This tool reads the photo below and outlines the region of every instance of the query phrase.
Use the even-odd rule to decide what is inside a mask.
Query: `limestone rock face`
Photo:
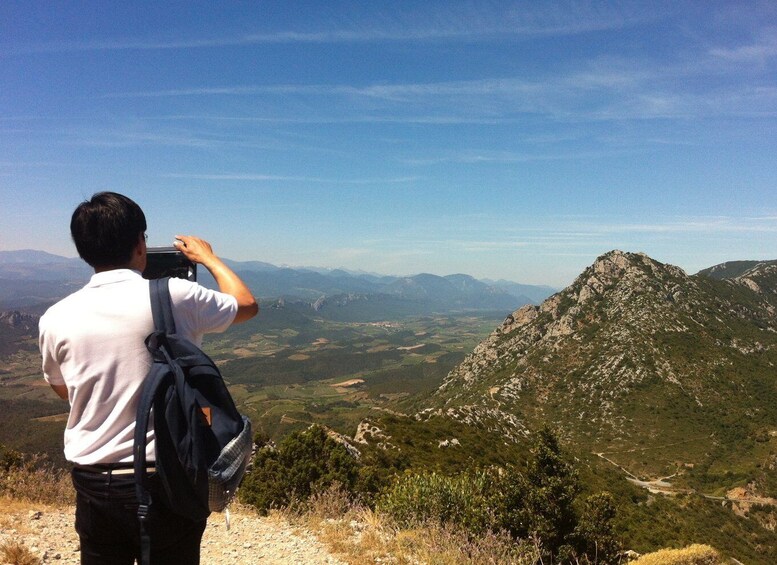
[[[769,295],[777,295],[777,284],[774,283],[777,281],[777,262],[772,261],[758,263],[743,274],[735,278],[735,282],[743,285],[760,294]]]
[[[514,312],[506,318],[500,330],[502,334],[507,334],[519,327],[527,324],[536,318],[539,312],[539,307],[529,304],[522,307]]]
[[[645,254],[614,250],[598,258],[568,287],[545,300],[540,306],[525,306],[512,313],[455,368],[446,377],[432,399],[435,404],[458,415],[465,406],[470,420],[477,414],[506,419],[536,418],[541,423],[549,419],[568,426],[571,421],[593,421],[617,434],[638,433],[639,423],[630,414],[641,407],[639,396],[649,391],[650,399],[679,396],[678,402],[701,408],[722,405],[727,395],[759,394],[733,370],[741,355],[769,355],[777,351],[777,262],[759,264],[735,279],[718,280],[702,276],[688,276],[682,269],[653,260]]]
[[[606,255],[601,257],[594,263],[593,268],[595,273],[604,275],[605,277],[609,278],[621,275],[623,271],[629,268],[631,264],[626,254],[618,250],[614,250]]]

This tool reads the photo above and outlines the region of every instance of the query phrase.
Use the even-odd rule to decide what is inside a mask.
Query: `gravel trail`
[[[278,517],[260,517],[245,509],[236,508],[231,511],[230,527],[227,531],[224,514],[213,514],[209,519],[201,547],[201,564],[206,565],[283,564],[346,565],[331,554],[310,532],[301,531]],[[0,511],[0,546],[11,541],[22,543],[45,564],[75,565],[80,563],[78,537],[73,527],[74,507],[53,507],[29,504],[15,505]]]

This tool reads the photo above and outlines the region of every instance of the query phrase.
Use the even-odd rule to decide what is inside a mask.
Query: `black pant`
[[[136,559],[140,562],[140,538],[134,477],[130,474],[99,473],[75,468],[72,472],[73,483],[77,493],[76,519],[75,526],[80,538],[82,565],[131,565]],[[155,475],[150,476],[152,502],[146,528],[151,540],[151,564],[156,565],[197,565],[199,561],[200,543],[207,521],[192,521],[175,514],[162,504],[162,486]]]

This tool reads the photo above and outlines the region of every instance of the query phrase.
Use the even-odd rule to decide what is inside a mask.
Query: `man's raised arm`
[[[227,266],[222,260],[215,255],[210,244],[200,238],[192,236],[183,236],[177,235],[174,246],[193,262],[203,265],[213,276],[221,292],[228,294],[236,298],[238,306],[238,310],[233,323],[241,323],[254,317],[259,311],[259,307],[251,291],[234,271]]]

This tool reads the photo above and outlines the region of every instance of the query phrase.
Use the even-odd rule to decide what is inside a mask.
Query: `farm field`
[[[502,313],[413,317],[374,322],[344,322],[297,315],[290,311],[268,309],[255,321],[206,338],[203,349],[218,363],[240,410],[251,418],[256,429],[274,439],[312,423],[321,423],[352,436],[361,418],[375,410],[403,411],[412,409],[417,397],[436,388],[450,369],[463,359],[502,319]],[[67,409],[66,403],[56,398],[41,376],[39,356],[35,340],[31,338],[12,353],[0,357],[0,444],[30,452],[46,452],[54,461],[62,462],[61,444]]]
[[[435,389],[450,369],[462,360],[502,319],[497,315],[450,316],[446,315],[371,322],[339,322],[314,318],[294,328],[262,329],[249,335],[223,337],[208,343],[206,349],[219,364],[238,404],[252,419],[256,427],[272,438],[278,438],[292,430],[314,423],[321,423],[352,436],[359,421],[373,410],[412,410],[418,397]]]

